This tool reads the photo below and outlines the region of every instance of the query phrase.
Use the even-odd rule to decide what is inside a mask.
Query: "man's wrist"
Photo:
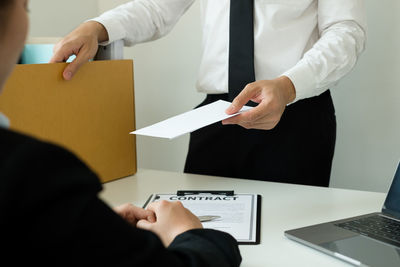
[[[291,80],[286,76],[282,76],[278,78],[278,79],[282,85],[283,89],[284,89],[284,93],[286,101],[286,104],[288,104],[294,101],[296,97],[296,92],[295,87]]]
[[[98,43],[107,42],[109,39],[108,33],[105,27],[100,23],[96,21],[87,21],[89,22],[85,22],[85,24],[86,26],[91,28],[91,30],[95,35],[97,37]]]

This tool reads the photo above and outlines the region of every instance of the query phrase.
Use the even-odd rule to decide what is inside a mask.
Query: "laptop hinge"
[[[382,212],[382,213],[378,215],[389,219],[390,219],[394,220],[398,222],[400,222],[400,219],[392,216],[392,215],[385,213]]]

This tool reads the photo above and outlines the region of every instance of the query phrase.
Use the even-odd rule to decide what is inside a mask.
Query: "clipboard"
[[[260,244],[261,212],[261,195],[255,194],[235,194],[234,191],[212,191],[180,190],[173,194],[161,194],[155,193],[151,195],[143,206],[144,209],[152,202],[161,200],[174,201],[181,201],[183,205],[198,217],[214,217],[216,218],[202,223],[204,228],[217,230],[229,233],[237,240],[239,245],[255,245]]]

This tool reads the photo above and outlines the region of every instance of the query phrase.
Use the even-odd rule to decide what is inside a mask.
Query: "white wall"
[[[377,1],[367,0],[369,32],[367,48],[354,71],[341,82],[338,87],[334,89],[334,100],[336,107],[338,126],[337,144],[333,167],[331,186],[386,192],[391,181],[396,167],[400,158],[400,34],[400,18],[397,14],[400,10],[400,1],[384,0]]]
[[[368,47],[353,72],[345,78],[332,90],[337,113],[338,129],[337,143],[332,174],[331,186],[384,192],[388,188],[400,156],[400,87],[400,44],[400,19],[396,14],[400,9],[400,2],[392,0],[366,0],[369,24]],[[195,91],[194,87],[200,55],[200,22],[199,1],[196,2],[167,37],[151,43],[143,44],[125,50],[125,57],[135,59],[135,84],[137,129],[188,110],[200,102],[203,96]],[[98,0],[98,10],[94,5],[94,0],[79,1],[75,0],[66,1],[42,0],[31,2],[32,36],[57,36],[65,34],[80,22],[127,0]],[[187,150],[188,135],[172,141],[138,136],[138,164],[140,168],[150,168],[177,171],[182,171]],[[52,10],[63,10],[63,12],[52,12]]]
[[[33,1],[29,1],[30,17],[31,21],[30,34],[31,37],[56,37],[63,36],[68,33],[83,21],[88,18],[96,16],[99,13],[98,0],[70,0],[66,1],[56,0],[35,0]]]

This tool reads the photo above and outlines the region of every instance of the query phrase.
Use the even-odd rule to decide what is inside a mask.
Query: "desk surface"
[[[284,231],[305,226],[354,216],[372,212],[380,211],[387,194],[350,190],[305,186],[226,178],[141,169],[136,175],[104,184],[104,190],[101,194],[102,198],[112,206],[118,205],[129,202],[142,206],[152,193],[172,193],[179,189],[186,190],[235,190],[235,193],[256,193],[262,195],[261,239],[261,245],[244,245],[240,246],[243,261],[242,266],[322,266],[348,266],[346,263],[290,240],[284,236]]]

